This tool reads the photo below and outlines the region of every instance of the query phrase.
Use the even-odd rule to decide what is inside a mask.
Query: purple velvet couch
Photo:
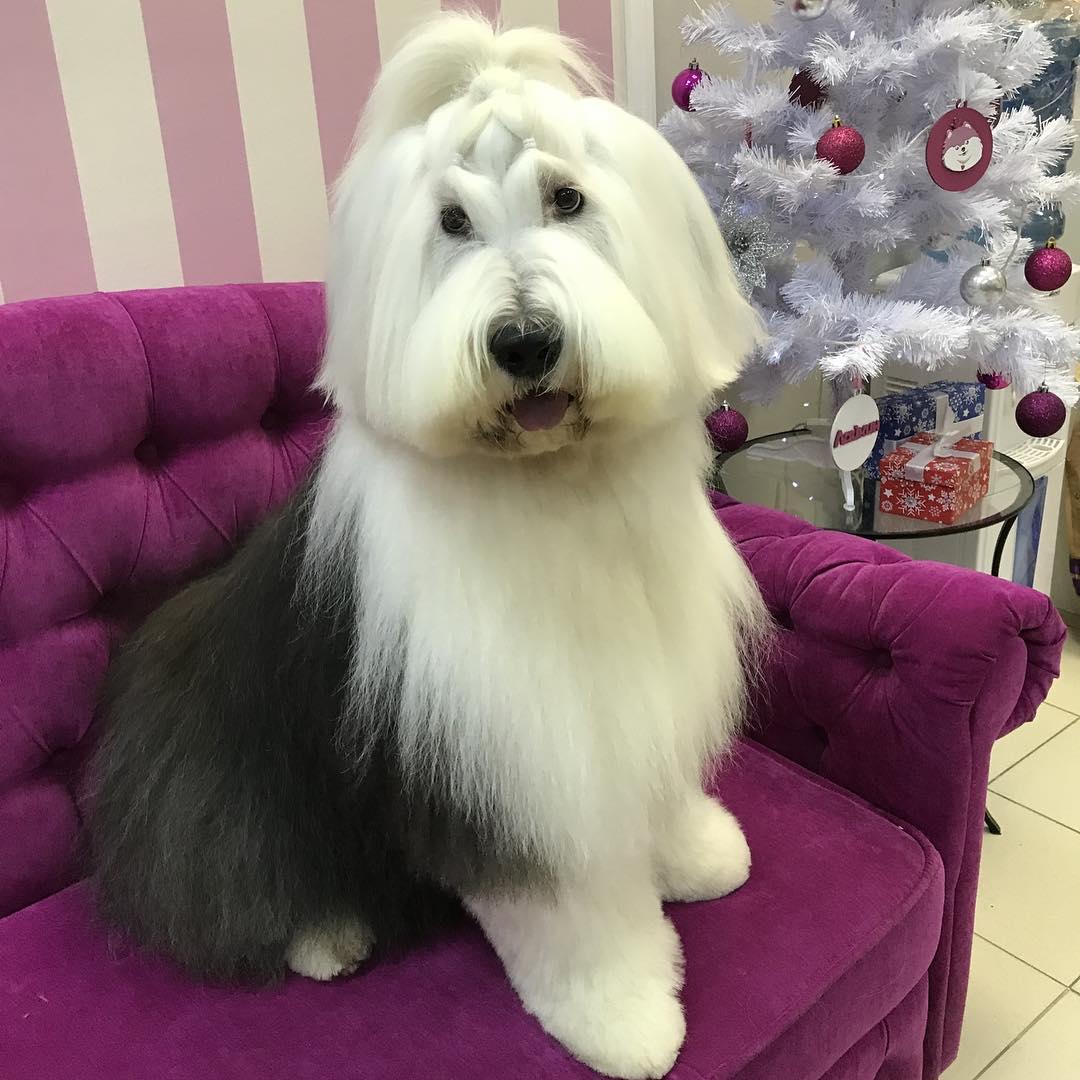
[[[307,389],[319,355],[323,315],[318,285],[193,288],[36,301],[0,307],[0,1068],[4,1080],[560,1080],[594,1075],[563,1052],[520,1007],[489,948],[470,924],[406,957],[336,984],[291,979],[262,991],[196,985],[163,960],[142,956],[97,923],[81,868],[81,773],[94,736],[94,704],[111,647],[131,622],[178,583],[226,556],[254,523],[287,495],[312,464],[327,424],[321,401]],[[906,558],[890,550],[717,497],[718,513],[752,567],[782,631],[761,683],[752,729],[713,782],[746,827],[755,860],[750,883],[725,900],[672,907],[686,950],[688,1040],[672,1075],[679,1080],[777,1080],[935,1077],[956,1054],[966,987],[989,755],[993,739],[1031,718],[1056,674],[1065,629],[1046,597],[999,580]]]

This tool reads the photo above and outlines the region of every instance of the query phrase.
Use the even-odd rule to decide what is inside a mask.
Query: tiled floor
[[[1003,828],[1003,836],[985,836],[978,900],[970,985],[960,1056],[944,1077],[953,1080],[1080,1080],[1080,705],[1080,632],[1071,631],[1059,680],[1035,720],[997,743],[992,759],[989,807]]]

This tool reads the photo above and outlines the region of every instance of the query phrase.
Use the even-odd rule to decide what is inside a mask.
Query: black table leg
[[[1016,515],[1007,519],[1003,524],[1001,528],[996,542],[992,560],[991,573],[995,577],[999,576],[1000,566],[1001,560],[1006,542],[1010,532],[1016,521]]]
[[[995,546],[992,561],[991,572],[993,576],[999,576],[1000,566],[1005,544],[1010,532],[1016,521],[1016,516],[1006,519],[1001,528]],[[984,820],[987,831],[992,835],[1001,835],[1002,831],[1000,826],[987,808],[984,813]]]

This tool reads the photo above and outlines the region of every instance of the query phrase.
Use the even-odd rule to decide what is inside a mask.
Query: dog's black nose
[[[497,330],[491,338],[490,349],[496,364],[508,374],[516,378],[539,379],[552,371],[558,362],[562,345],[561,336],[556,328],[531,325],[509,324]]]

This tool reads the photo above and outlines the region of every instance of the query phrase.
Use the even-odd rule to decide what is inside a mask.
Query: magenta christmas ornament
[[[828,96],[827,90],[823,87],[806,71],[797,70],[789,83],[789,98],[793,103],[805,108],[816,110],[827,100]]]
[[[691,104],[691,94],[693,90],[707,74],[700,67],[696,60],[691,60],[689,66],[678,74],[673,81],[671,90],[674,103],[681,109],[685,111],[693,111]]]
[[[720,408],[711,413],[706,419],[706,424],[712,444],[718,452],[731,452],[739,449],[746,441],[748,434],[748,424],[744,415],[725,401]]]
[[[1053,292],[1065,285],[1072,273],[1072,259],[1063,249],[1057,247],[1055,239],[1050,237],[1044,248],[1034,250],[1026,260],[1024,270],[1026,279],[1029,285],[1042,292]]]
[[[1065,423],[1067,414],[1064,402],[1055,394],[1049,391],[1044,383],[1039,389],[1024,396],[1017,405],[1015,415],[1017,425],[1027,435],[1038,438],[1045,438],[1053,435],[1060,430]]]
[[[1011,385],[1011,377],[1001,372],[985,372],[980,369],[977,373],[977,380],[988,389],[996,390],[1005,389]]]
[[[963,191],[972,187],[982,178],[990,164],[993,147],[993,134],[990,124],[982,114],[965,106],[958,106],[941,117],[932,127],[926,146],[926,166],[930,176],[938,186],[947,191]]]
[[[865,156],[865,143],[861,134],[853,127],[844,125],[838,116],[834,118],[832,127],[824,133],[818,141],[816,148],[817,157],[832,164],[842,175],[847,175],[859,167]]]

